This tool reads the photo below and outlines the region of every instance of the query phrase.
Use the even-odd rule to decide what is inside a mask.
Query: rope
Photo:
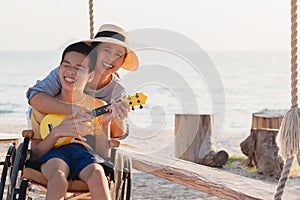
[[[297,61],[297,17],[297,0],[291,0],[291,92],[292,100],[291,98],[292,107],[297,107],[298,105],[298,99],[297,90],[298,92],[297,86],[298,82]]]
[[[290,171],[293,161],[294,157],[293,157],[289,159],[288,159],[285,164],[280,178],[279,182],[277,186],[277,191],[274,197],[275,200],[281,200],[281,198],[283,194],[286,182],[287,182],[289,173],[290,173]]]
[[[294,158],[295,154],[299,153],[300,141],[299,137],[300,125],[300,115],[298,107],[298,94],[297,96],[298,91],[297,86],[298,82],[297,61],[298,57],[297,56],[297,0],[291,0],[291,104],[292,104],[291,108],[287,113],[284,118],[280,129],[278,135],[279,139],[280,153],[285,161],[284,168],[277,186],[277,190],[274,199],[277,200],[281,200],[284,191],[285,185],[287,181]]]
[[[89,23],[90,27],[90,37],[91,39],[94,38],[94,20],[93,5],[93,0],[89,0],[89,17],[90,25]]]

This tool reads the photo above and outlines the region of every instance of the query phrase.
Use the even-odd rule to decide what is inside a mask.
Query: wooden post
[[[178,158],[189,161],[213,167],[221,167],[225,164],[228,159],[228,153],[224,151],[218,151],[217,153],[213,136],[213,128],[214,120],[213,115],[204,115],[182,114],[175,114],[175,156]]]
[[[244,154],[248,156],[247,165],[250,166],[257,166],[257,172],[262,174],[280,177],[283,165],[283,160],[279,157],[278,152],[279,149],[276,143],[276,137],[281,124],[283,118],[286,111],[282,110],[270,110],[266,109],[252,114],[252,120],[251,133],[240,145],[241,149]]]
[[[249,137],[243,141],[240,145],[243,153],[248,156],[248,166],[257,166],[257,172],[263,174],[277,177],[278,179],[280,176],[282,171],[283,163],[282,159],[279,157],[278,153],[279,149],[276,143],[275,139],[279,129],[252,129]]]
[[[258,112],[252,114],[252,124],[251,129],[279,129],[283,118],[286,111],[284,110],[271,110],[265,109]]]

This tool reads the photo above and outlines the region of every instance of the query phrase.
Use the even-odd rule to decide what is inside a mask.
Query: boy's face
[[[60,81],[64,90],[73,91],[83,91],[87,83],[91,81],[92,80],[94,76],[94,72],[89,73],[89,61],[86,56],[80,53],[76,52],[70,52],[66,53],[64,58],[62,62],[59,67],[59,75]]]
[[[111,74],[117,71],[121,66],[122,65],[125,58],[125,48],[119,45],[114,44],[110,43],[107,43],[103,42],[105,43],[100,43],[97,48],[97,61],[95,71],[99,72],[101,74]]]

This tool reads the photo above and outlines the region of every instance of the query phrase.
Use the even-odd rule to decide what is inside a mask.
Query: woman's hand
[[[127,116],[128,118],[128,113],[130,110],[129,105],[127,103],[122,101],[118,102],[114,102],[112,101],[110,106],[107,107],[107,109],[108,113],[104,114],[103,119],[103,124],[107,124],[108,123],[112,120],[114,119],[117,120],[124,120]]]
[[[128,113],[130,110],[129,105],[125,102],[123,101],[119,101],[121,102],[112,102],[112,103],[110,107],[112,108],[110,108],[112,112],[113,118],[115,119],[122,120],[126,118],[127,116],[128,118]]]

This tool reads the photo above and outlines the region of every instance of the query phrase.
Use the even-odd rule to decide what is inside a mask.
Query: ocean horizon
[[[237,133],[251,130],[251,113],[266,109],[288,109],[290,105],[290,75],[289,52],[207,52],[208,56],[212,65],[216,70],[219,76],[210,78],[219,78],[222,84],[220,93],[224,93],[224,110],[221,110],[223,117],[220,132],[226,132],[233,131]],[[214,106],[213,95],[207,85],[207,79],[200,73],[189,67],[186,61],[167,53],[147,51],[139,54],[141,66],[136,72],[119,71],[130,93],[142,92],[148,95],[149,99],[143,110],[131,112],[129,116],[129,121],[134,127],[143,128],[153,128],[163,130],[174,129],[174,115],[182,113],[205,114],[215,114]],[[42,51],[37,52],[0,52],[0,63],[1,67],[0,82],[1,97],[0,102],[0,121],[25,120],[28,104],[25,95],[27,89],[39,79],[43,79],[52,69],[59,65],[61,51]],[[164,80],[176,80],[168,83]],[[134,75],[129,76],[130,72]],[[133,80],[128,81],[129,77]]]

